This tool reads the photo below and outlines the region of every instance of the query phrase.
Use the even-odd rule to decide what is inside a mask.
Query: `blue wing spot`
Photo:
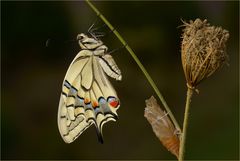
[[[100,109],[101,108],[96,108],[94,109],[95,113],[101,112]]]
[[[77,97],[76,102],[78,106],[82,106],[82,108],[85,104],[84,103],[84,99],[78,96]]]
[[[101,96],[98,100],[99,104],[101,105],[106,104],[106,100],[102,97]]]
[[[74,96],[77,92],[77,89],[73,87],[72,88],[71,86],[70,91]]]
[[[66,80],[64,82],[64,86],[68,88],[69,90],[71,88],[71,84]]]
[[[89,102],[88,104],[86,104],[87,109],[88,108],[92,108],[92,106]]]

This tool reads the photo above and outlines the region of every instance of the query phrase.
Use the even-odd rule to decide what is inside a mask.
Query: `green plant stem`
[[[185,149],[186,139],[187,131],[188,123],[189,113],[191,100],[193,93],[193,89],[189,88],[187,90],[187,94],[186,103],[184,116],[183,129],[180,139],[180,143],[179,156],[179,161],[184,161],[184,157]]]
[[[126,48],[127,50],[133,58],[137,64],[144,74],[150,84],[159,98],[170,117],[177,131],[181,132],[181,129],[177,121],[171,111],[163,97],[156,85],[144,67],[138,58],[133,51],[118,32],[118,31],[114,29],[114,28],[108,21],[98,10],[89,0],[86,0],[87,3],[102,20],[113,32],[120,41]]]

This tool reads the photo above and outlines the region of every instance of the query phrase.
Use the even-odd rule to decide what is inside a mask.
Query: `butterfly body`
[[[84,34],[79,34],[77,38],[80,46],[82,50],[78,53],[70,65],[63,82],[59,105],[58,114],[58,125],[60,133],[63,139],[67,143],[71,143],[79,136],[89,127],[93,124],[96,126],[97,132],[98,137],[100,142],[102,142],[102,128],[103,124],[109,121],[116,121],[117,117],[117,113],[116,112],[120,105],[116,92],[107,78],[106,74],[111,77],[117,80],[121,80],[122,76],[120,71],[111,55],[107,53],[108,48],[99,40],[93,37],[89,37]]]

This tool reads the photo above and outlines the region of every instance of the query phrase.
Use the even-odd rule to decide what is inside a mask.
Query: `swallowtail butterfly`
[[[116,112],[120,105],[120,102],[116,92],[109,81],[106,75],[118,80],[122,79],[121,71],[120,71],[111,55],[108,52],[108,48],[104,45],[102,41],[93,35],[91,36],[82,33],[77,36],[77,40],[80,46],[81,50],[76,56],[70,65],[65,76],[62,87],[62,92],[60,98],[58,113],[58,125],[61,136],[66,143],[71,143],[89,127],[94,124],[96,128],[99,141],[103,143],[102,132],[103,123],[104,124],[109,121],[116,121],[117,117],[117,113]]]

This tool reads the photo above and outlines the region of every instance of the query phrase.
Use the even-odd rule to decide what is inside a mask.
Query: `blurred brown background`
[[[2,159],[175,159],[172,155],[163,147],[155,136],[148,122],[143,116],[145,104],[145,100],[155,93],[136,64],[125,49],[115,52],[113,56],[122,72],[123,80],[118,82],[110,78],[121,100],[121,106],[118,111],[119,121],[105,124],[103,131],[105,141],[103,145],[99,143],[93,126],[87,130],[72,144],[65,144],[58,131],[57,124],[57,111],[62,82],[68,66],[79,50],[78,43],[60,43],[63,41],[75,38],[78,33],[85,32],[93,22],[96,16],[86,3],[77,2],[1,2],[1,122],[1,147]],[[181,28],[176,28],[182,24],[180,19],[187,20],[199,18],[208,20],[212,25],[221,26],[230,31],[230,38],[228,42],[229,66],[225,66],[219,71],[199,86],[200,94],[194,96],[190,113],[190,122],[188,131],[186,159],[239,159],[239,32],[239,2],[210,1],[188,2],[160,2],[93,2],[96,6],[121,34],[136,53],[158,86],[179,122],[182,122],[186,95],[185,79],[182,71],[180,54]],[[122,46],[114,35],[110,34],[102,39],[111,50]],[[60,41],[47,48],[44,44],[49,37]],[[104,23],[99,19],[96,25],[100,26]],[[108,32],[106,27],[101,31]]]

